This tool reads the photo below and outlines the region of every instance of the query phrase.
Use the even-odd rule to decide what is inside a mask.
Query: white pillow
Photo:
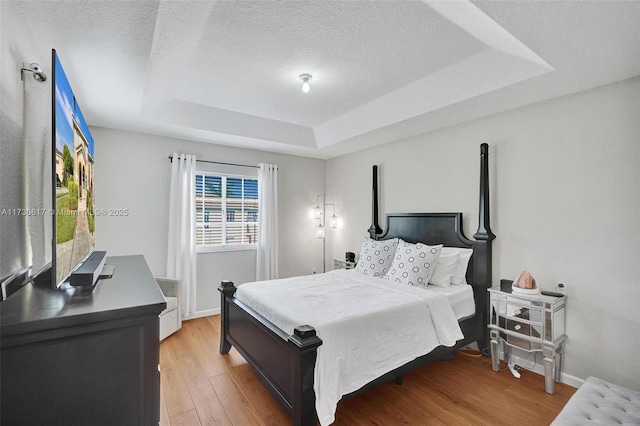
[[[443,251],[447,248],[443,248],[437,261],[433,273],[428,283],[440,287],[450,287],[453,277],[456,272],[459,260],[460,254],[459,252]]]
[[[468,266],[469,261],[473,251],[472,249],[465,248],[447,247],[443,247],[442,253],[459,253],[458,265],[454,274],[451,281],[451,284],[467,284],[466,278],[466,274]]]
[[[426,288],[430,279],[443,246],[442,245],[430,246],[421,243],[413,244],[404,241],[400,239],[396,251],[395,257],[391,266],[384,278],[394,281],[413,286]]]
[[[386,240],[374,240],[367,238],[362,244],[359,259],[355,269],[356,271],[365,275],[382,278],[387,272],[393,261],[398,243],[398,238]]]

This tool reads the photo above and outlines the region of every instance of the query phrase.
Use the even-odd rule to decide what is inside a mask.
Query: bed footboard
[[[318,348],[323,342],[317,337],[315,329],[307,325],[296,327],[293,335],[288,335],[249,307],[234,297],[237,289],[231,281],[223,281],[219,289],[221,296],[221,313],[220,354],[227,354],[232,346],[241,354],[275,398],[291,416],[295,426],[317,425],[317,417],[315,408],[314,371]]]

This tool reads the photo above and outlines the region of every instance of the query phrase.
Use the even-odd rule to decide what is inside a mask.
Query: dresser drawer
[[[521,338],[507,333],[506,338],[508,344],[527,350],[538,350],[542,348],[542,339],[541,341],[542,325],[530,324],[526,322],[517,320],[512,318],[505,319],[506,330],[516,333],[524,337]],[[534,341],[530,341],[529,339],[534,339]]]

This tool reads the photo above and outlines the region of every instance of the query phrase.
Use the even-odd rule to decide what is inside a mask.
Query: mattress
[[[358,389],[376,378],[429,352],[439,345],[452,346],[463,336],[449,300],[453,300],[460,315],[465,316],[469,307],[460,308],[466,290],[457,288],[432,290],[403,285],[379,278],[364,276],[352,270],[335,270],[327,273],[277,280],[257,282],[240,285],[235,296],[286,333],[292,334],[295,327],[306,324],[312,325],[324,343],[319,347],[314,374],[314,388],[316,396],[316,410],[322,426],[333,423],[335,410],[341,397]]]
[[[458,320],[469,317],[475,314],[475,302],[473,292],[473,288],[467,284],[462,284],[460,285],[452,285],[448,287],[439,287],[431,285],[428,285],[427,289],[443,295],[447,298],[455,315]]]

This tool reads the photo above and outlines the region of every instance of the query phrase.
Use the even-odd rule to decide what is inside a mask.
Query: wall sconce
[[[335,214],[335,204],[325,204],[325,206],[332,206],[332,215],[329,219],[329,226],[334,229],[337,228],[337,217]]]
[[[324,203],[325,198],[325,194],[321,194],[317,196],[317,204],[314,210],[314,218],[318,221],[315,234],[316,238],[323,239],[325,238],[325,211],[327,206],[332,206],[332,214],[329,220],[329,227],[334,229],[337,228],[338,217],[335,214],[335,204],[328,204]],[[321,196],[323,198],[323,202],[321,204],[319,200]]]
[[[324,197],[324,193],[323,195],[318,195],[317,198],[317,204],[315,208],[314,209],[314,219],[321,219],[322,217],[322,212],[323,208],[321,207],[320,206],[319,199],[320,197]]]

